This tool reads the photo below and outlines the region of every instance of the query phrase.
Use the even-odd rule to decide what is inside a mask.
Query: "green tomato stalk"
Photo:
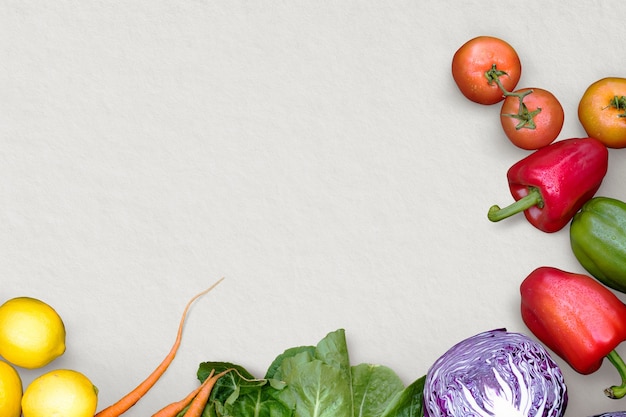
[[[535,129],[536,125],[534,121],[534,117],[541,112],[541,108],[530,111],[523,101],[526,96],[534,92],[532,89],[517,93],[508,91],[503,85],[499,78],[508,73],[497,69],[495,64],[493,64],[491,69],[485,72],[485,76],[490,86],[494,83],[499,87],[505,97],[517,97],[519,101],[518,113],[502,114],[502,116],[515,118],[519,120],[519,122],[516,126],[516,130],[519,130],[523,128],[531,129]],[[624,106],[626,110],[626,97],[622,97]],[[623,116],[626,117],[626,111]]]

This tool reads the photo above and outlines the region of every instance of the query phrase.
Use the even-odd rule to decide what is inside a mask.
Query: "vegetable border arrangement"
[[[626,203],[614,197],[596,195],[608,171],[608,148],[626,148],[626,78],[608,77],[592,83],[580,99],[577,116],[588,137],[557,139],[564,124],[563,107],[552,93],[542,88],[517,88],[523,68],[516,50],[505,40],[481,35],[466,42],[452,56],[451,74],[460,92],[469,100],[484,107],[502,103],[499,116],[504,135],[516,147],[531,152],[510,167],[505,176],[514,202],[502,208],[495,204],[486,211],[488,221],[498,222],[522,212],[530,225],[549,235],[569,226],[571,250],[587,274],[576,273],[545,265],[535,267],[520,283],[520,315],[532,336],[494,328],[460,341],[440,356],[420,378],[405,386],[394,371],[382,365],[351,363],[344,328],[330,332],[315,345],[291,347],[278,354],[262,377],[255,376],[237,363],[213,361],[202,362],[197,369],[198,387],[183,398],[155,410],[153,417],[563,417],[569,400],[565,376],[551,355],[556,354],[577,372],[586,376],[598,370],[605,358],[615,366],[621,381],[606,388],[604,395],[615,400],[626,396],[626,364],[614,349],[626,338],[626,306],[614,292],[626,293]],[[151,389],[172,362],[181,343],[183,325],[190,305],[222,280],[192,298],[183,311],[175,341],[162,363],[142,382],[120,400],[96,413],[95,417],[118,417],[130,409]],[[598,413],[595,417],[626,417],[625,412]],[[94,417],[91,412],[79,417]]]

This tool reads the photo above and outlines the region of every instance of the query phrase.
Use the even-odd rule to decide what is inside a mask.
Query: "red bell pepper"
[[[587,200],[594,196],[606,174],[608,166],[608,150],[604,144],[594,138],[573,138],[559,141],[539,149],[511,166],[507,173],[510,191],[516,202],[504,208],[495,205],[490,208],[488,218],[495,222],[523,211],[527,220],[539,230],[549,233],[562,229]]]
[[[626,338],[626,305],[612,291],[590,276],[564,271],[556,268],[543,266],[533,271],[521,284],[521,313],[524,323],[538,339],[563,359],[576,371],[582,374],[590,374],[599,369],[605,356],[617,368],[622,380],[621,385],[607,388],[604,393],[611,398],[623,398],[626,394],[626,365],[614,349]]]

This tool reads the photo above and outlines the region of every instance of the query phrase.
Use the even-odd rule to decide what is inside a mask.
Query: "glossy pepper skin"
[[[544,266],[536,269],[527,276],[520,286],[521,300],[521,313],[524,323],[538,339],[562,358],[576,371],[582,374],[590,374],[599,369],[605,356],[615,365],[622,379],[622,385],[608,388],[604,393],[611,398],[621,398],[626,395],[626,366],[614,349],[626,338],[626,306],[612,291],[590,276],[564,271],[556,268]]]
[[[594,197],[585,203],[581,209],[573,218],[570,227],[570,243],[575,256],[583,267],[594,277],[606,285],[618,291],[626,293],[626,202],[607,197]]]
[[[516,202],[502,209],[496,204],[489,209],[488,218],[492,221],[498,221],[523,211],[526,218],[532,225],[543,232],[550,233],[558,231],[568,224],[574,215],[586,201],[593,197],[599,188],[606,174],[608,166],[608,148],[603,144],[594,138],[572,138],[555,142],[532,153],[509,168],[507,175],[510,191]]]

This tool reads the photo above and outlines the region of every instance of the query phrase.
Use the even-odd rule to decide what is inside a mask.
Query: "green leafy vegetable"
[[[426,375],[415,381],[398,394],[396,396],[388,405],[386,410],[379,417],[423,417],[423,410],[422,406],[423,402],[423,393]]]
[[[380,365],[361,364],[352,367],[353,393],[353,403],[355,408],[353,416],[364,417],[380,417],[388,404],[393,398],[393,397],[404,389],[404,385],[400,379],[391,369]]]
[[[263,379],[256,379],[243,367],[225,362],[202,362],[198,370],[198,378],[203,382],[213,369],[217,373],[226,369],[236,369],[218,380],[202,417],[396,417],[422,417],[422,401],[423,377],[405,388],[399,377],[390,369],[382,365],[362,364],[351,367],[344,330],[340,329],[330,333],[315,346],[304,346],[287,349],[272,362]]]

